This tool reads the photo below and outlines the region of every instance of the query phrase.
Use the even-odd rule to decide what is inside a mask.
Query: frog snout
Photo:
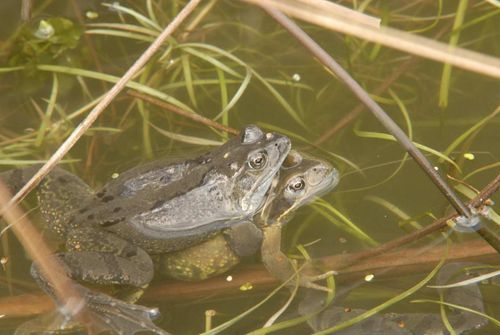
[[[291,147],[291,142],[288,137],[283,136],[278,138],[277,138],[274,145],[276,146],[281,154],[286,154],[290,151]]]

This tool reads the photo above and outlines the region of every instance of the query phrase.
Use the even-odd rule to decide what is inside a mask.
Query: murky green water
[[[238,2],[220,1],[183,41],[165,47],[135,81],[173,98],[204,116],[214,119],[228,105],[233,106],[218,120],[236,128],[252,123],[290,135],[294,147],[329,160],[339,168],[342,178],[337,189],[323,198],[374,241],[384,243],[415,230],[415,224],[426,226],[450,211],[450,206],[421,170],[410,159],[401,165],[404,152],[396,142],[370,136],[367,132],[386,133],[385,129],[366,110],[336,134],[318,144],[319,149],[310,147],[358,105],[358,100],[291,37],[262,11]],[[101,74],[121,76],[147,46],[157,29],[145,20],[108,10],[97,1],[44,1],[36,6],[31,27],[36,30],[41,19],[65,17],[76,25],[60,32],[61,39],[55,43],[19,44],[19,2],[10,0],[0,3],[0,68],[9,68],[27,64],[26,69],[0,74],[0,159],[1,169],[48,158],[86,113],[76,112],[111,87],[111,83],[93,79]],[[395,72],[402,72],[386,92],[374,97],[416,142],[442,153],[460,136],[494,112],[500,101],[499,80],[452,68],[447,108],[438,107],[443,64],[408,55],[304,23],[303,28],[359,81],[368,92],[373,92]],[[155,127],[177,134],[222,141],[225,136],[204,126],[151,105],[139,103],[123,92],[98,120],[93,130],[83,137],[67,156],[71,169],[96,188],[115,173],[157,157],[186,157],[207,148],[174,140],[160,133]],[[182,293],[162,303],[155,299],[141,303],[160,306],[164,317],[161,326],[175,334],[197,334],[204,329],[204,311],[215,309],[214,326],[231,319],[262,300],[270,290],[259,290],[258,277],[253,289],[199,299],[185,298]],[[447,156],[460,170],[427,151],[428,157],[443,175],[448,174],[460,181],[451,183],[481,189],[499,174],[500,119],[496,116],[466,138]],[[306,250],[315,257],[362,251],[370,247],[335,213],[323,210],[323,216],[313,205],[302,209],[286,228],[284,248],[292,254],[299,254],[294,245],[316,242]],[[397,1],[368,3],[366,11],[385,20],[390,26],[409,31],[426,28],[423,35],[448,43],[457,8],[455,2],[445,1],[440,20],[436,16],[440,8],[433,2],[412,2],[403,6]],[[370,309],[415,285],[431,271],[432,266],[402,276],[403,269],[394,268],[387,276],[365,283],[364,273],[340,282],[337,291],[359,282],[342,305]],[[500,56],[500,9],[485,2],[469,2],[459,41],[460,46],[494,56]],[[11,233],[2,235],[2,255],[8,257],[8,271],[0,269],[0,299],[37,290],[29,275],[29,261]],[[224,334],[242,334],[258,328],[288,299],[288,292],[282,291],[269,302],[227,330]],[[164,26],[183,5],[180,1],[150,1],[156,18],[152,18],[144,2],[123,1],[119,3]],[[408,303],[416,298],[440,299],[433,289],[426,289],[388,308],[398,313],[439,311],[439,305]],[[481,284],[486,313],[498,319],[500,315],[498,282]],[[424,254],[446,245],[441,235],[435,234],[407,247],[425,247]],[[12,318],[5,312],[0,318],[0,334],[10,334],[25,318]],[[452,245],[480,239],[476,234],[451,233],[448,238]],[[85,26],[81,23],[126,23],[140,28],[133,34],[109,25]],[[304,323],[282,334],[308,334],[313,332]],[[494,334],[499,330],[491,323],[472,334]],[[78,72],[79,76],[67,74],[70,68],[85,69],[93,73]],[[490,258],[475,257],[487,265],[499,265]],[[229,273],[236,278],[245,265]],[[86,30],[73,49],[73,39]],[[405,70],[399,70],[408,61],[413,63]],[[38,136],[41,127],[46,130],[45,136]],[[128,36],[109,36],[118,31]],[[58,66],[37,68],[41,64]]]

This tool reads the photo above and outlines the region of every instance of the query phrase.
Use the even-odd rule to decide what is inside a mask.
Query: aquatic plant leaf
[[[180,134],[171,132],[168,131],[155,126],[152,124],[150,124],[152,128],[153,128],[163,135],[174,140],[181,142],[198,145],[211,146],[219,146],[223,144],[223,142],[221,141],[216,141],[202,138],[185,135]]]

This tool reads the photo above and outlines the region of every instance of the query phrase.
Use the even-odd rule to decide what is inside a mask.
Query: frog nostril
[[[108,202],[114,199],[114,197],[112,196],[106,196],[102,198],[103,203],[104,202]]]
[[[132,257],[137,255],[137,252],[134,250],[130,250],[126,252],[125,256],[128,258]]]

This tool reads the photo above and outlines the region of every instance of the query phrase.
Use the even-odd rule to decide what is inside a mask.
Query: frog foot
[[[86,307],[91,314],[91,317],[95,318],[102,326],[105,330],[110,330],[113,334],[126,335],[133,335],[137,333],[146,331],[161,335],[171,335],[157,326],[151,321],[158,318],[160,314],[157,308],[150,308],[125,302],[102,293],[91,291],[90,290],[85,293],[86,301]]]
[[[323,280],[329,277],[337,274],[337,272],[335,271],[327,271],[327,272],[317,275],[312,275],[300,274],[299,282],[299,286],[301,287],[314,289],[331,293],[333,290],[325,286],[315,283],[316,281]]]
[[[159,317],[159,311],[155,308],[150,308],[138,305],[130,304],[107,295],[85,289],[84,293],[86,298],[85,306],[90,315],[91,321],[89,332],[95,334],[103,332],[122,335],[133,335],[139,332],[150,332],[160,335],[170,335],[169,333],[157,327],[151,320]],[[83,327],[73,319],[69,309],[62,306],[56,310],[28,321],[19,326],[13,335],[53,334],[56,335],[71,333]]]

